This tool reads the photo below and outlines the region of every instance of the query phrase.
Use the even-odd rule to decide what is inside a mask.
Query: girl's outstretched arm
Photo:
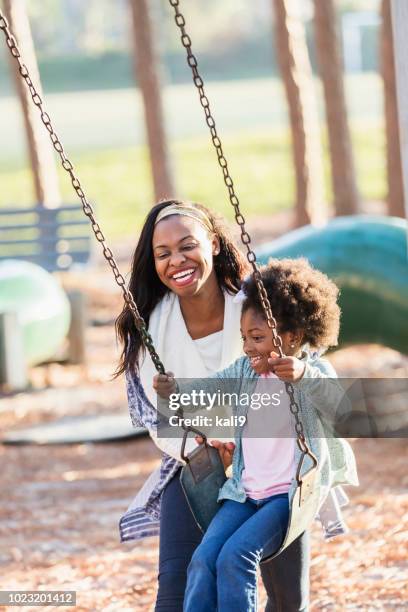
[[[337,374],[334,368],[327,359],[319,358],[311,362],[306,360],[304,373],[300,380],[295,383],[295,387],[306,394],[311,400],[321,419],[332,428],[341,419],[350,415],[353,410],[345,389],[338,379]]]

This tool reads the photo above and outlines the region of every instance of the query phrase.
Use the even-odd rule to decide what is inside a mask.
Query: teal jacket
[[[307,443],[318,460],[318,476],[315,481],[315,486],[319,488],[320,507],[332,487],[343,484],[348,484],[358,486],[359,482],[354,454],[347,440],[330,435],[325,419],[332,423],[335,414],[347,412],[350,408],[333,367],[328,361],[305,350],[301,359],[306,362],[305,372],[301,380],[293,384]],[[243,425],[235,428],[235,441],[236,447],[233,458],[232,477],[228,479],[220,490],[218,501],[226,499],[242,502],[246,501],[246,494],[243,488],[241,479],[244,463],[241,440]],[[248,357],[241,357],[226,369],[213,375],[214,382],[220,379],[238,379],[239,388],[237,393],[249,393],[254,390],[259,377],[252,368]],[[234,406],[235,414],[239,416],[248,414],[248,406]],[[301,475],[308,471],[312,465],[312,461],[308,455],[302,465]],[[294,477],[289,492],[289,501],[291,504],[297,483]],[[295,448],[295,466],[298,466],[302,454],[296,443]],[[322,378],[328,379],[322,384]]]

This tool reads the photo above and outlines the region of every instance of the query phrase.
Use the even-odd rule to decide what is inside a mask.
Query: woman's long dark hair
[[[129,288],[140,313],[147,325],[151,314],[154,308],[169,290],[160,280],[156,272],[153,254],[152,241],[156,217],[162,209],[170,205],[182,205],[186,202],[175,200],[167,200],[156,204],[147,216],[133,258]],[[200,204],[192,204],[206,213],[220,242],[220,253],[214,257],[214,268],[220,287],[231,293],[236,293],[241,285],[241,280],[248,269],[244,256],[240,253],[230,237],[222,219]],[[138,370],[140,357],[144,352],[141,336],[136,326],[134,318],[126,303],[116,322],[116,334],[123,347],[119,364],[114,376],[118,376],[128,369],[134,369]]]

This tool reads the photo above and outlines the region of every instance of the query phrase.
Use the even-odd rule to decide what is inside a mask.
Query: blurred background
[[[109,236],[115,239],[134,234],[155,197],[150,176],[141,95],[135,86],[134,33],[131,10],[128,0],[48,0],[26,3],[47,106],[67,150],[75,159],[75,165],[87,188],[88,197],[97,204],[99,214]],[[250,216],[292,208],[295,196],[294,170],[291,161],[291,140],[285,90],[280,76],[271,0],[258,0],[249,7],[244,0],[224,1],[199,0],[185,4],[184,8],[217,123],[230,159],[231,170],[239,182],[239,195]],[[229,209],[221,174],[217,172],[206,126],[172,16],[166,2],[150,2],[155,47],[159,57],[156,68],[160,80],[164,122],[168,140],[168,156],[176,192],[184,197],[203,202],[228,215]],[[382,201],[387,193],[383,80],[380,73],[380,2],[376,0],[337,0],[336,5],[340,42],[344,44],[346,103],[355,159],[356,181],[364,201]],[[0,153],[1,188],[0,205],[27,204],[33,201],[32,179],[28,167],[21,109],[15,104],[13,80],[3,45],[0,73],[0,126],[3,144]],[[332,201],[323,93],[317,70],[312,1],[300,2],[314,81],[313,85],[321,126],[321,140],[327,202]],[[61,179],[60,190],[65,201],[73,201],[70,184],[59,171]]]
[[[408,24],[391,23],[391,0],[189,0],[180,4],[252,241],[262,261],[271,256],[306,256],[341,286],[342,330],[339,348],[328,356],[341,376],[399,380],[384,387],[369,407],[383,434],[391,423],[394,434],[387,439],[352,439],[362,485],[351,492],[345,515],[351,534],[323,543],[319,525],[313,527],[312,572],[312,610],[403,610],[408,600],[408,523],[407,434],[408,315],[407,230],[397,93],[398,59],[394,51],[408,33]],[[123,379],[112,379],[121,348],[115,340],[114,322],[122,307],[122,296],[90,230],[68,176],[61,166],[6,44],[0,44],[0,445],[2,503],[0,507],[0,589],[77,589],[77,610],[151,610],[156,596],[157,539],[119,544],[118,522],[138,489],[160,461],[159,452],[142,431],[131,428]],[[201,202],[227,217],[235,234],[234,216],[169,3],[163,0],[0,0],[36,86],[44,95],[45,106],[126,279],[143,219],[156,200],[169,196]],[[396,0],[394,8],[404,11],[403,2]]]

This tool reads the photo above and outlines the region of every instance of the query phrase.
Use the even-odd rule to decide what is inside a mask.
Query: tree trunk
[[[292,137],[293,154],[296,177],[296,225],[301,226],[308,223],[321,224],[327,220],[327,210],[324,204],[324,180],[321,141],[318,112],[312,72],[306,42],[304,27],[298,12],[299,4],[298,0],[273,0],[275,16],[275,34],[277,58],[285,88],[288,103]]]
[[[384,86],[385,119],[386,131],[387,161],[388,189],[387,202],[389,215],[404,217],[404,194],[401,155],[396,84],[395,66],[393,48],[393,35],[391,19],[391,5],[390,0],[382,0],[381,12],[382,16],[381,45],[381,68]]]
[[[335,5],[333,0],[314,0],[315,14],[316,49],[318,62],[323,83],[328,129],[335,212],[336,216],[354,214],[358,212],[359,206],[359,198],[356,180],[352,146],[347,117],[346,99],[343,78],[343,64],[339,38],[337,30]]]
[[[53,149],[47,131],[41,121],[38,109],[34,106],[30,93],[19,72],[17,62],[10,55],[10,62],[16,86],[17,93],[21,104],[23,115],[28,146],[28,150],[34,181],[35,196],[38,204],[48,208],[57,208],[61,202],[56,164]],[[30,27],[24,0],[4,0],[4,12],[21,52],[23,60],[28,68],[32,80],[41,97],[42,95],[41,84]]]
[[[167,147],[160,84],[160,68],[155,47],[153,23],[149,13],[148,0],[130,0],[133,24],[135,56],[135,67],[137,79],[143,99],[147,136],[150,154],[154,188],[156,200],[164,198],[170,198],[174,196],[174,188],[170,162]]]
[[[394,0],[391,4],[394,56],[398,108],[399,130],[401,146],[401,159],[405,198],[404,196],[406,218],[408,218],[408,57],[406,51],[406,47],[408,36],[408,3],[404,0]]]

